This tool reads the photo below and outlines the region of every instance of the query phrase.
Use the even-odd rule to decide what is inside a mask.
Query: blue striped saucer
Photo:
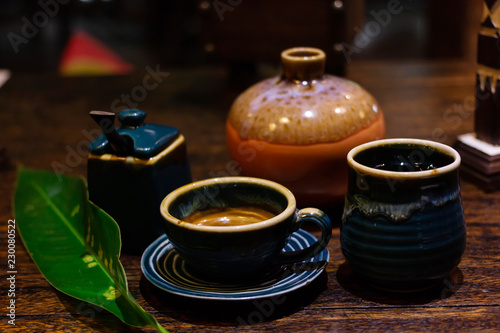
[[[207,281],[193,275],[186,268],[185,262],[174,249],[166,235],[162,235],[146,249],[141,259],[141,268],[146,278],[155,286],[167,292],[174,294],[192,298],[218,300],[247,300],[265,298],[290,292],[308,284],[321,274],[329,260],[329,251],[325,249],[311,259],[283,267],[275,272],[267,275],[259,281],[253,281],[240,284],[229,284]],[[316,237],[300,228],[298,231],[292,234],[284,251],[296,251],[307,247],[317,241]]]

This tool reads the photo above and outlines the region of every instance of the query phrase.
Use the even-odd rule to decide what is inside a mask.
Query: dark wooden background
[[[460,265],[443,284],[429,291],[415,294],[395,295],[377,292],[364,285],[353,276],[341,253],[338,226],[341,211],[335,207],[328,212],[336,225],[328,248],[332,256],[325,272],[307,287],[285,295],[285,302],[276,304],[269,300],[230,303],[192,300],[170,295],[157,289],[146,280],[140,271],[139,256],[121,255],[131,293],[169,332],[232,332],[236,330],[251,332],[294,332],[305,331],[326,332],[361,331],[366,332],[465,331],[497,331],[500,323],[500,193],[486,193],[467,180],[462,180],[462,195],[467,225],[467,248]],[[4,315],[8,299],[6,275],[7,247],[6,225],[8,220],[14,218],[11,198],[16,177],[15,166],[19,164],[35,168],[52,169],[55,162],[70,166],[71,174],[86,175],[85,131],[98,129],[88,115],[89,110],[109,110],[114,101],[141,84],[147,71],[139,67],[137,72],[125,77],[96,77],[64,78],[53,75],[37,75],[16,73],[0,91],[0,144],[6,148],[11,167],[0,171],[0,238],[1,242],[0,305]],[[445,62],[356,62],[348,67],[347,76],[361,84],[378,99],[386,118],[388,137],[416,137],[452,144],[458,135],[473,130],[474,67],[466,62],[449,61]],[[187,70],[159,68],[170,74],[136,106],[148,111],[147,122],[174,125],[185,135],[194,179],[233,174],[225,144],[224,121],[231,103],[241,90],[229,84],[227,69],[222,67],[200,67]],[[16,326],[8,325],[6,315],[0,319],[0,330],[26,332],[125,332],[134,331],[106,312],[63,295],[50,286],[27,255],[18,236],[16,246]]]

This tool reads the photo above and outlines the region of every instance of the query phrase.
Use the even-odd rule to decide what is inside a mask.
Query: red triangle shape
[[[122,59],[103,43],[94,37],[83,31],[76,31],[71,37],[63,53],[60,64],[60,72],[63,74],[74,74],[79,71],[84,75],[87,68],[89,74],[124,74],[132,70],[133,66]]]

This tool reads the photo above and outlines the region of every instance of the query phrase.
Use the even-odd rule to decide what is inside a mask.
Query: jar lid
[[[96,155],[111,154],[125,156],[131,156],[143,159],[147,159],[153,157],[166,148],[180,135],[178,129],[168,126],[153,124],[145,124],[146,112],[142,110],[134,109],[121,111],[118,116],[121,126],[117,128],[113,127],[114,113],[108,112],[93,111],[91,115],[99,124],[104,133],[94,140],[89,147],[89,153]],[[102,120],[107,119],[107,126]]]

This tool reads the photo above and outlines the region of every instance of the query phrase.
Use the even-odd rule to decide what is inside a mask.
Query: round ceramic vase
[[[290,189],[296,197],[299,205],[307,205],[324,206],[342,201],[347,187],[347,169],[346,156],[350,149],[360,144],[385,137],[385,127],[381,109],[374,98],[365,90],[356,83],[346,79],[324,74],[325,56],[324,51],[314,48],[303,47],[284,50],[281,55],[283,75],[270,78],[256,84],[244,91],[233,103],[226,124],[227,143],[231,157],[238,162],[244,175],[268,179],[281,183]]]
[[[455,150],[445,145],[430,141],[410,139],[392,139],[377,141],[361,145],[350,151],[348,155],[349,173],[349,182],[341,228],[341,245],[343,254],[354,272],[368,284],[380,289],[399,292],[420,290],[428,288],[444,280],[459,263],[466,246],[466,228],[460,195],[459,174],[460,156]]]

